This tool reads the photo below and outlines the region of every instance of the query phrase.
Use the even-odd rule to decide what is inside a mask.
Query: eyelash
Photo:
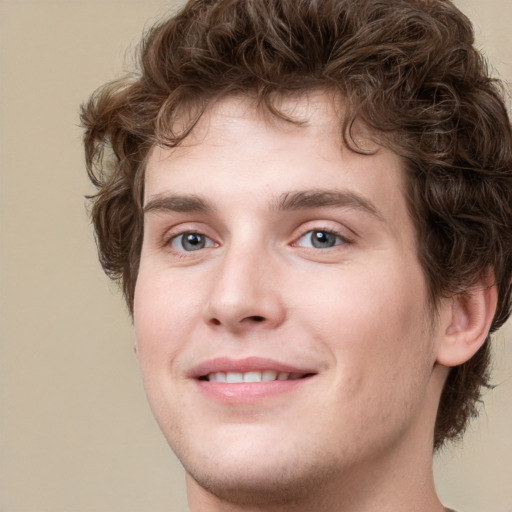
[[[209,237],[200,231],[188,230],[178,233],[174,234],[166,239],[164,242],[164,246],[170,247],[173,251],[183,257],[187,253],[192,253],[207,248],[215,247],[219,245]],[[191,236],[202,237],[204,241],[205,245],[194,250],[186,250],[183,246],[186,236]],[[179,240],[181,237],[181,249],[173,246],[176,243],[180,243]]]
[[[353,242],[351,240],[338,231],[328,228],[323,228],[316,227],[304,231],[302,235],[300,235],[292,245],[295,246],[299,246],[299,242],[308,235],[310,235],[313,244],[313,238],[312,240],[313,233],[320,233],[328,235],[335,237],[335,241],[334,245],[327,247],[307,247],[305,248],[316,250],[314,249],[323,250],[331,249],[340,245],[349,244]]]
[[[306,230],[290,245],[293,247],[302,247],[309,250],[316,251],[326,251],[329,249],[333,249],[338,246],[352,243],[352,241],[337,230],[326,228],[315,227]],[[219,244],[200,231],[187,230],[181,232],[172,234],[163,241],[163,245],[170,248],[178,257],[187,257],[192,253],[219,246]],[[194,236],[203,237],[204,245],[194,250],[186,250],[183,244],[185,241],[184,236]],[[314,247],[313,234],[317,233],[334,237],[334,244],[326,247]],[[300,245],[300,241],[309,235],[310,236],[311,246]],[[175,247],[174,243],[179,243],[182,247]]]

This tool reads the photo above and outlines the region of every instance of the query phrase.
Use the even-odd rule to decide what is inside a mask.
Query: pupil
[[[182,244],[185,250],[197,250],[203,248],[205,244],[204,236],[196,233],[189,233],[184,236]]]
[[[312,234],[312,243],[314,247],[321,248],[330,247],[334,246],[335,242],[335,238],[332,234],[322,231],[314,231]]]

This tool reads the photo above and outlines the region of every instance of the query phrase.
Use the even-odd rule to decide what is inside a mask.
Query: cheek
[[[428,309],[426,312],[420,284],[415,293],[407,280],[396,278],[392,286],[383,293],[382,281],[370,280],[356,292],[342,294],[346,306],[332,306],[325,316],[325,321],[331,318],[331,331],[336,333],[331,347],[334,352],[337,367],[335,384],[337,404],[331,405],[340,409],[348,403],[354,421],[359,424],[365,436],[372,436],[371,425],[381,424],[382,433],[390,433],[402,427],[417,413],[423,402],[433,365],[432,350],[432,338],[427,327]]]
[[[401,271],[406,266],[394,265],[359,268],[355,266],[348,268],[338,280],[335,274],[317,282],[314,293],[309,292],[309,302],[302,317],[313,321],[308,328],[317,339],[328,343],[338,365],[343,367],[338,375],[350,377],[355,386],[367,376],[369,381],[376,382],[375,376],[379,375],[384,383],[405,379],[405,375],[417,371],[419,365],[424,365],[431,349],[428,325],[428,312],[425,283],[420,270],[416,268],[408,272]]]
[[[176,297],[184,298],[179,292],[175,294],[168,291],[172,289],[172,284],[162,277],[162,273],[157,276],[141,267],[136,286],[134,300],[134,326],[138,361],[146,394],[152,410],[163,431],[170,432],[174,428],[169,420],[169,411],[174,410],[174,404],[176,393],[175,384],[179,382],[178,373],[179,368],[176,363],[186,338],[182,333],[192,322],[190,309],[185,300],[176,300]]]
[[[179,288],[161,273],[157,276],[141,267],[135,291],[134,304],[134,325],[139,361],[143,370],[145,361],[155,358],[161,361],[171,361],[180,348],[180,344],[184,337],[179,335],[186,325],[189,329],[192,323],[193,309],[185,291]]]

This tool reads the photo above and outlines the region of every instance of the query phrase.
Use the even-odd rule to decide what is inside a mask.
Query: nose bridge
[[[284,310],[276,280],[277,276],[276,260],[271,249],[266,245],[264,240],[258,240],[254,238],[242,237],[238,240],[233,239],[227,247],[215,271],[217,273],[212,281],[207,310],[207,320],[216,325],[223,325],[231,329],[237,329],[254,324],[278,325],[284,317]]]

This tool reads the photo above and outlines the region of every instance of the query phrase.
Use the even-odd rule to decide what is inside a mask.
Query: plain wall
[[[98,85],[130,68],[129,50],[135,46],[144,26],[166,13],[172,3],[160,1],[0,0],[0,512],[178,512],[186,509],[183,472],[161,436],[147,405],[132,350],[133,336],[129,317],[116,286],[109,283],[99,267],[83,195],[92,191],[85,175],[77,108]],[[464,444],[444,452],[436,464],[436,477],[442,498],[461,512],[512,512],[512,328],[507,335],[497,335],[496,381],[498,388],[486,396],[485,414],[473,426]],[[457,3],[474,21],[478,38],[498,72],[512,82],[512,0],[461,0]]]

